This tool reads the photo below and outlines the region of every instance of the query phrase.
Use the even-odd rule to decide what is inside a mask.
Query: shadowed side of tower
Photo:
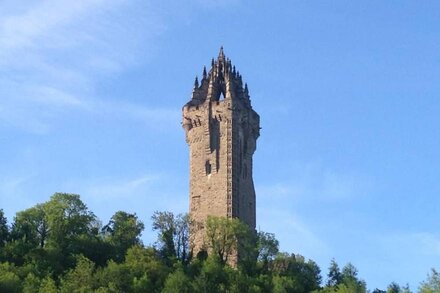
[[[190,216],[195,224],[191,232],[192,245],[195,255],[204,248],[204,223],[209,215],[232,218],[237,218],[249,225],[251,229],[255,229],[256,217],[256,201],[252,173],[252,157],[256,147],[256,141],[259,135],[259,116],[252,108],[247,85],[243,85],[242,78],[240,74],[225,56],[222,47],[217,60],[212,60],[209,72],[204,68],[200,84],[196,77],[191,99],[183,108],[183,118],[182,122],[190,152]]]

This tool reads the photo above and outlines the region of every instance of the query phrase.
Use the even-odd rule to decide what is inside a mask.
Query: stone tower
[[[186,134],[186,138],[190,151],[190,217],[196,224],[192,232],[192,247],[196,253],[203,249],[204,241],[204,223],[208,215],[238,218],[254,229],[256,224],[256,201],[252,173],[252,157],[256,147],[256,141],[259,135],[259,115],[252,109],[247,86],[243,84],[241,75],[224,55],[222,47],[217,60],[212,60],[209,73],[204,67],[202,77],[199,83],[196,77],[191,99],[183,108],[183,119],[182,124]]]

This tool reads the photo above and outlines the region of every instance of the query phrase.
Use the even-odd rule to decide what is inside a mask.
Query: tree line
[[[280,252],[278,241],[272,233],[251,231],[248,226],[236,219],[209,217],[205,225],[205,250],[193,256],[190,245],[190,230],[192,224],[188,215],[175,215],[170,212],[155,212],[152,216],[152,230],[157,233],[157,242],[151,245],[144,245],[140,237],[146,226],[136,215],[118,210],[104,226],[77,194],[55,193],[48,201],[16,213],[10,225],[0,208],[0,292],[102,292],[204,292],[208,293],[237,292],[353,293],[367,293],[367,283],[359,278],[357,269],[350,263],[340,268],[336,261],[332,259],[325,280],[322,276],[321,270],[315,262],[298,254]],[[440,274],[433,269],[426,280],[419,285],[418,293],[440,292]],[[391,283],[385,290],[375,289],[371,293],[411,293],[409,287]],[[229,256],[238,251],[240,257],[236,268],[229,266]]]

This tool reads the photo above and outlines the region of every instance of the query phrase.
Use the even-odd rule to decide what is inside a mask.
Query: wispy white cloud
[[[116,202],[123,204],[135,205],[138,211],[137,203],[141,202],[148,202],[150,207],[154,209],[171,209],[176,206],[176,210],[181,210],[181,201],[175,199],[180,192],[180,190],[176,190],[174,185],[169,185],[170,175],[164,174],[158,171],[153,172],[147,172],[134,176],[113,176],[96,178],[78,179],[67,182],[61,186],[70,192],[79,193],[84,197],[86,202],[91,202],[101,204],[109,201]],[[187,196],[180,197],[184,202],[184,206],[186,206]],[[174,201],[169,201],[170,198],[174,198]]]
[[[436,266],[440,260],[440,233],[429,231],[400,232],[390,231],[389,233],[377,234],[370,234],[366,240],[369,244],[368,248],[371,252],[370,255],[371,259],[359,258],[359,264],[365,268],[362,271],[366,279],[380,279],[380,276],[386,275],[388,281],[391,280],[404,285],[409,280],[416,280],[421,281],[425,279],[429,269]],[[373,260],[382,270],[378,270],[370,265]],[[417,283],[410,283],[413,289],[417,288]],[[399,270],[395,269],[399,266]]]
[[[176,115],[177,111],[173,110],[149,108],[127,102],[111,102],[107,96],[105,100],[97,94],[96,85],[102,80],[148,62],[156,47],[155,39],[166,31],[168,22],[172,22],[173,15],[187,14],[192,10],[181,4],[159,3],[148,0],[137,0],[131,1],[117,0],[113,1],[95,0],[61,1],[57,0],[27,1],[25,5],[9,0],[5,0],[0,10],[0,121],[18,128],[35,133],[46,133],[51,131],[52,125],[56,125],[56,118],[63,117],[67,111],[92,110],[99,106],[106,111],[140,121],[147,120],[154,123],[160,121],[160,117]],[[240,2],[236,0],[220,1],[203,1],[195,0],[187,3],[191,5],[205,7],[209,9],[234,5]]]
[[[136,176],[127,176],[123,178],[119,175],[100,178],[77,179],[64,184],[64,190],[80,194],[82,199],[89,207],[102,221],[106,221],[118,210],[136,213],[145,224],[147,228],[143,238],[146,243],[154,243],[154,234],[147,233],[151,224],[151,217],[154,211],[160,210],[161,211],[167,210],[176,213],[186,212],[188,201],[187,192],[178,187],[178,183],[170,184],[171,175],[162,173],[156,171],[143,173]]]
[[[54,87],[46,86],[36,86],[28,90],[33,91],[33,95],[29,95],[30,99],[38,103],[47,104],[53,106],[83,106],[86,104],[78,98],[68,93]]]
[[[12,13],[12,15],[3,15],[3,20],[0,27],[3,38],[0,42],[0,45],[5,48],[18,49],[27,48],[59,46],[66,43],[69,37],[58,34],[53,34],[54,31],[63,29],[63,27],[72,23],[80,16],[85,15],[93,9],[98,9],[105,1],[100,0],[74,1],[46,1],[34,2],[28,6],[28,9],[19,13]],[[63,41],[65,42],[40,43],[41,39],[57,41]],[[60,38],[53,38],[56,36]]]
[[[18,207],[21,209],[29,208],[32,204],[32,200],[29,198],[29,194],[25,194],[26,186],[34,179],[35,175],[31,173],[27,175],[9,175],[0,177],[0,208],[3,209],[8,219],[12,219],[13,216],[16,211],[10,207]]]
[[[13,177],[8,177],[0,178],[0,194],[2,194],[5,196],[8,194],[16,194],[21,185],[27,181],[32,177],[30,174],[29,176]]]
[[[181,112],[178,108],[170,109],[172,108],[158,108],[148,107],[134,103],[117,101],[107,101],[99,100],[92,103],[92,108],[97,114],[104,115],[111,117],[116,117],[138,121],[157,130],[165,129],[169,131],[171,127],[176,127],[175,122],[180,120]]]
[[[101,182],[95,182],[90,185],[85,187],[84,193],[86,196],[94,198],[98,200],[122,199],[126,199],[138,196],[140,194],[144,193],[147,189],[151,188],[151,186],[155,181],[159,180],[159,175],[152,175],[146,174],[135,178],[131,178],[123,180],[101,180]]]
[[[436,233],[428,232],[412,232],[408,233],[391,233],[378,238],[384,249],[388,249],[390,253],[398,245],[400,250],[406,250],[408,259],[415,257],[419,257],[422,255],[440,258],[440,234]]]
[[[260,228],[275,234],[280,243],[281,249],[283,250],[297,253],[300,252],[307,257],[314,255],[324,255],[328,254],[330,249],[324,241],[317,235],[319,234],[314,231],[312,226],[304,222],[295,212],[290,209],[285,209],[281,207],[284,205],[270,206],[265,202],[257,207],[258,223],[265,224]]]
[[[278,197],[289,198],[292,200],[299,200],[304,199],[311,200],[344,201],[363,197],[367,196],[373,186],[373,179],[369,176],[361,174],[337,172],[311,162],[310,164],[300,165],[292,167],[290,178],[271,184],[257,186],[259,196],[268,197]]]
[[[226,7],[235,6],[241,3],[243,1],[239,0],[225,0],[221,1],[211,0],[194,0],[195,3],[202,6],[210,9],[222,7]]]
[[[322,224],[315,221],[315,216],[310,216],[305,212],[313,206],[322,205],[322,203],[339,205],[345,202],[351,202],[364,199],[371,191],[373,183],[369,177],[353,173],[345,173],[337,172],[316,163],[292,164],[289,176],[283,180],[256,186],[258,221],[269,231],[279,234],[280,245],[284,249],[303,253],[307,256],[322,260],[325,262],[330,260],[335,254],[331,243],[327,243],[328,238],[322,233],[323,229]]]
[[[415,241],[421,243],[421,251],[430,255],[434,255],[438,257],[440,257],[440,239],[439,235],[437,235],[430,233],[417,233],[412,236],[417,240]]]
[[[114,74],[145,62],[154,47],[153,38],[165,31],[164,23],[151,1],[116,1],[90,0],[68,1],[42,0],[29,2],[21,6],[14,1],[5,3],[5,9],[0,11],[0,119],[9,124],[35,133],[44,133],[50,130],[51,118],[59,116],[67,110],[85,109],[98,103],[99,99],[95,92],[95,86],[98,81],[109,74]],[[45,106],[42,112],[41,103]]]

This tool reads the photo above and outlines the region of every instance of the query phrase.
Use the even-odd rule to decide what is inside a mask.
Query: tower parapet
[[[252,108],[247,84],[243,85],[242,77],[232,64],[230,59],[226,57],[221,47],[217,60],[212,60],[209,72],[204,68],[200,82],[196,79],[190,101],[184,105],[182,125],[185,131],[187,141],[190,151],[190,217],[197,224],[195,229],[191,232],[193,241],[192,246],[195,253],[204,248],[204,223],[209,215],[236,218],[249,225],[251,229],[255,229],[256,219],[256,203],[252,172],[253,163],[252,157],[256,147],[256,141],[260,133],[259,116]]]

